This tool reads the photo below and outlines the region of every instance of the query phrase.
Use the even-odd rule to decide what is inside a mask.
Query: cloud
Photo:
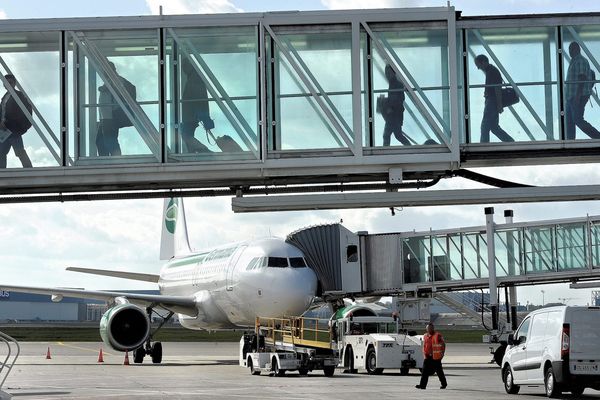
[[[163,8],[163,14],[201,14],[224,13],[231,13],[242,12],[243,10],[235,6],[234,4],[227,0],[161,0],[146,0],[146,3],[152,14],[159,14],[159,9],[162,4]]]
[[[8,17],[5,11],[1,9],[0,10],[0,19],[8,19]]]

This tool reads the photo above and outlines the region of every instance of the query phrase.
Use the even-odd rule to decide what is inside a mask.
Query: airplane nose
[[[262,305],[263,309],[261,312],[263,317],[299,316],[308,309],[317,291],[317,278],[314,272],[309,268],[289,268],[266,268],[264,278],[268,278],[269,285],[264,287],[264,300],[269,302]]]
[[[300,273],[299,275],[301,276],[297,283],[296,287],[291,292],[296,299],[297,304],[301,305],[302,310],[298,312],[304,312],[308,307],[311,303],[313,299],[316,295],[317,285],[317,278],[314,272],[309,268],[304,268],[300,270],[296,270]]]

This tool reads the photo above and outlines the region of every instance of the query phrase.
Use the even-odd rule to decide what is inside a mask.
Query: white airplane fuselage
[[[172,259],[161,270],[159,284],[161,294],[176,296],[194,296],[198,307],[198,315],[194,317],[178,314],[180,322],[184,327],[191,329],[223,329],[254,326],[256,317],[277,317],[299,315],[308,308],[317,291],[317,279],[313,270],[307,267],[301,251],[292,245],[279,238],[268,238],[237,243]]]

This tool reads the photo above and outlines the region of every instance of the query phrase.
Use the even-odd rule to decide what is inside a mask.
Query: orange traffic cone
[[[122,365],[130,365],[129,359],[128,352],[126,352],[125,358],[124,360],[124,364]]]
[[[99,351],[98,361],[96,362],[101,363],[103,363],[104,362],[103,357],[103,351],[101,347]]]
[[[51,356],[50,349],[48,346],[47,350],[46,359],[51,359]]]

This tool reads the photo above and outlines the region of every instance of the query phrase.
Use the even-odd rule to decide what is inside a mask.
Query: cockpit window
[[[251,260],[246,269],[247,270],[251,270],[256,268],[257,266],[260,267],[260,260],[262,260],[258,257],[256,257]]]
[[[247,270],[254,270],[266,267],[267,258],[265,257],[256,257],[251,260],[246,269]]]
[[[293,268],[303,268],[307,267],[305,260],[301,257],[292,257],[288,260],[290,260],[290,266]]]
[[[287,258],[279,257],[269,257],[268,260],[268,267],[280,268],[284,268],[288,267],[288,263]]]

